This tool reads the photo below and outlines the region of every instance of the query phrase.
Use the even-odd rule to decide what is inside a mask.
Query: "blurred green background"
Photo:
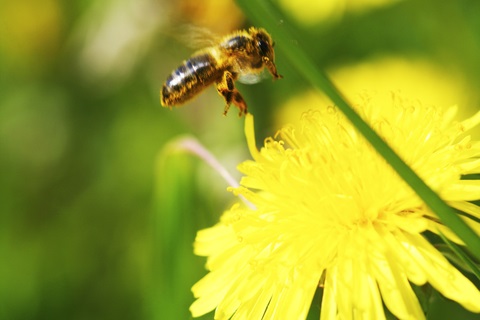
[[[222,0],[193,1],[129,0],[104,1],[2,0],[0,6],[0,319],[191,319],[188,308],[193,299],[189,288],[203,276],[205,259],[192,254],[192,244],[197,230],[213,225],[235,199],[226,190],[227,185],[215,171],[191,155],[169,152],[168,146],[179,136],[196,137],[237,179],[236,165],[249,157],[243,134],[243,123],[234,108],[223,118],[223,101],[212,88],[182,108],[170,110],[160,107],[159,90],[169,73],[194,51],[184,33],[192,24],[222,34],[251,25],[233,2]],[[277,66],[284,79],[274,82],[269,79],[253,86],[237,85],[254,113],[258,140],[273,134],[286,121],[300,118],[300,110],[313,107],[303,99],[310,88],[282,55],[281,46],[302,45],[350,97],[362,90],[400,90],[410,98],[442,106],[459,103],[461,115],[470,115],[480,108],[480,0],[414,1],[328,1],[322,2],[280,0],[273,2],[285,12],[285,18],[277,26],[292,25],[299,29],[304,38],[277,44]],[[434,293],[425,297],[430,319],[445,318],[479,319]],[[312,307],[312,319],[318,318],[318,307]]]

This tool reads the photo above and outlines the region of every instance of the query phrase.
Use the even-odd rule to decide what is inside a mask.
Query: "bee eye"
[[[267,56],[269,52],[270,51],[269,46],[266,41],[261,40],[258,42],[258,46],[262,55],[263,56]]]

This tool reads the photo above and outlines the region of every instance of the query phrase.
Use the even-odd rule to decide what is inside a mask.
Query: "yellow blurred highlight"
[[[202,1],[192,0],[182,0],[177,2],[179,11],[181,12],[181,15],[194,25],[206,28],[220,34],[228,33],[240,27],[244,20],[244,15],[232,0],[206,0]]]
[[[347,12],[360,12],[374,9],[376,7],[380,7],[396,3],[400,0],[338,0],[318,1],[300,0],[296,1],[286,0],[279,0],[280,5],[286,13],[290,14],[297,22],[305,26],[309,26],[328,21],[334,21],[338,19]]]
[[[479,95],[468,84],[462,75],[425,60],[410,60],[394,57],[388,57],[349,66],[345,66],[328,72],[334,82],[350,101],[358,100],[358,96],[366,92],[373,95],[377,93],[389,97],[383,93],[399,93],[408,99],[421,101],[422,103],[446,108],[457,104],[459,108],[457,120],[469,117],[479,108],[478,103]],[[302,112],[314,108],[331,106],[332,102],[324,95],[312,90],[293,98],[285,103],[282,109],[278,114],[277,123],[282,124],[299,120]]]
[[[63,23],[62,11],[57,0],[5,0],[0,6],[0,50],[3,51],[9,62],[15,65],[25,65],[26,67],[37,66],[41,64],[42,60],[51,58],[58,51]]]
[[[299,23],[307,26],[328,20],[336,19],[341,16],[345,9],[344,5],[345,5],[344,1],[317,1],[301,0],[297,1],[285,0],[280,0],[279,3],[285,12],[291,15]]]

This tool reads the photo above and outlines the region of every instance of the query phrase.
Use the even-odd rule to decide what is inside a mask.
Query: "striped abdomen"
[[[217,70],[217,66],[215,60],[210,54],[206,53],[191,57],[174,71],[172,73],[167,79],[162,89],[161,98],[162,105],[167,106],[172,106],[181,104],[192,98],[204,89],[222,77],[222,71]]]

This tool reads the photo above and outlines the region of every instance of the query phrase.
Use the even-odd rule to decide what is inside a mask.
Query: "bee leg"
[[[236,78],[236,74],[232,73],[228,71],[225,71],[222,78],[220,82],[217,82],[217,90],[220,95],[222,95],[226,103],[223,114],[226,116],[230,107],[232,102],[240,111],[239,116],[247,113],[247,106],[243,98],[234,85],[234,81]]]
[[[233,97],[233,102],[235,106],[239,109],[239,117],[248,113],[247,108],[246,102],[244,100],[239,91],[235,89],[232,93]]]

